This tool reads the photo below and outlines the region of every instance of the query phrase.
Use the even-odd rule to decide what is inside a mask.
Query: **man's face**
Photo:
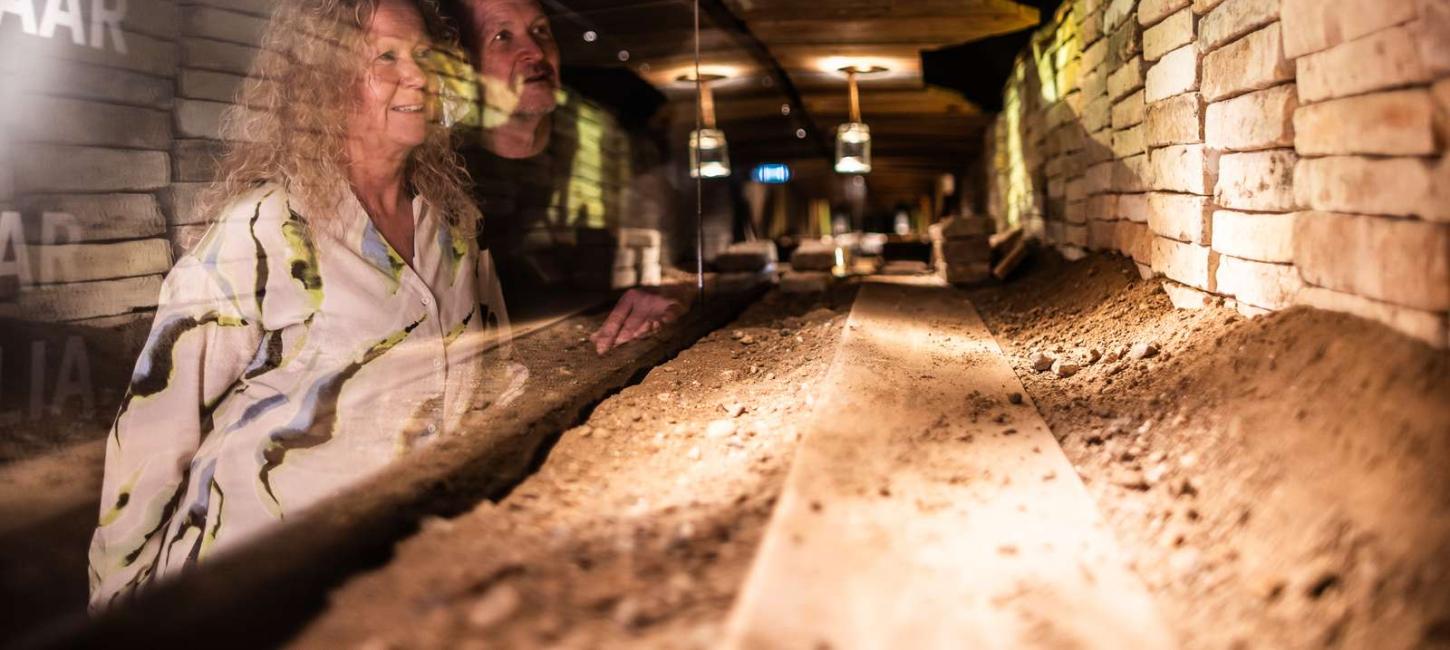
[[[542,115],[553,111],[556,106],[554,92],[558,87],[559,52],[548,20],[535,0],[475,0],[473,4],[473,23],[477,31],[477,58],[485,91],[485,101],[488,106],[509,115]]]

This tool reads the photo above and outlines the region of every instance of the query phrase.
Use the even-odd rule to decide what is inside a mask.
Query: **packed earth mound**
[[[772,293],[729,326],[715,332],[600,405],[583,424],[565,432],[536,473],[498,503],[488,502],[455,519],[429,521],[418,535],[401,544],[389,565],[354,579],[333,594],[330,607],[297,638],[296,647],[436,648],[503,647],[711,647],[745,576],[789,466],[803,420],[815,400],[851,302],[850,287],[813,298]]]
[[[1043,252],[1023,278],[1006,285],[969,292],[1142,576],[1187,648],[1445,647],[1450,644],[1450,471],[1450,356],[1366,320],[1299,308],[1249,320],[1224,307],[1187,311],[1173,309],[1158,282],[1141,280],[1131,263],[1116,257],[1092,257],[1073,264]]]

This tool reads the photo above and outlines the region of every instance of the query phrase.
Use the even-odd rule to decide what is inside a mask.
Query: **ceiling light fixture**
[[[836,143],[835,172],[843,174],[868,174],[871,170],[871,138],[869,126],[862,121],[857,76],[861,74],[870,74],[884,72],[886,68],[879,66],[851,66],[841,69],[847,74],[850,107],[849,121],[838,126]]]
[[[728,177],[731,172],[727,143],[723,131],[716,127],[713,92],[710,83],[724,79],[722,75],[702,74],[698,78],[700,93],[701,128],[691,132],[689,140],[690,173],[692,178],[719,178]],[[681,77],[679,80],[693,82],[698,81],[692,73]]]

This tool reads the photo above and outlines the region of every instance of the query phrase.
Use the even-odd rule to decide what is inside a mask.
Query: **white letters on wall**
[[[121,26],[128,9],[128,0],[89,0],[89,30],[82,11],[82,4],[87,0],[0,0],[0,28],[13,21],[18,21],[22,33],[45,38],[56,38],[58,30],[65,29],[74,45],[85,45],[97,49],[106,49],[108,40],[115,52],[124,55],[128,52]],[[44,1],[44,5],[38,20],[34,3]]]

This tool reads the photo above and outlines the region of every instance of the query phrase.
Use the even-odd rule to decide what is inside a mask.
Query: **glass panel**
[[[871,172],[871,138],[869,126],[863,123],[853,122],[840,125],[837,130],[835,171],[844,174],[864,174]]]

